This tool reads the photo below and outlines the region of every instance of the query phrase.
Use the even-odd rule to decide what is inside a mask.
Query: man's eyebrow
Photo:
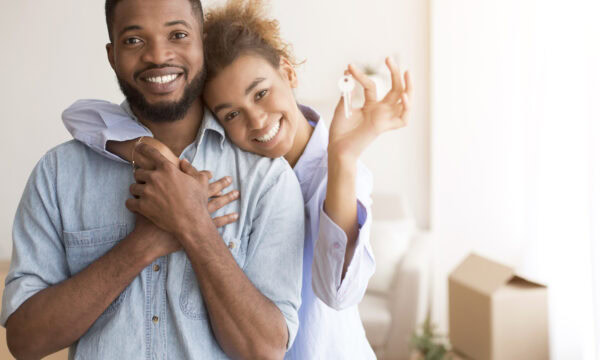
[[[218,114],[218,112],[226,108],[229,108],[233,106],[229,103],[225,103],[217,105],[213,111],[216,114]]]
[[[260,83],[266,79],[264,78],[256,78],[248,87],[245,91],[245,95],[247,95]]]
[[[118,36],[120,37],[121,36],[125,33],[129,31],[136,30],[141,30],[142,28],[141,26],[137,25],[131,25],[124,28],[120,31]]]
[[[173,20],[175,21],[171,21],[164,24],[164,26],[168,26],[166,27],[177,25],[182,25],[188,28],[188,29],[192,29],[191,25],[187,22],[183,20]]]
[[[191,25],[187,22],[183,20],[176,20],[165,23],[164,26],[167,27],[178,25],[182,25],[188,28],[188,29],[192,29]],[[131,26],[127,26],[120,31],[119,36],[119,37],[123,35],[125,33],[129,31],[138,30],[142,30],[142,27],[138,25],[129,25]]]

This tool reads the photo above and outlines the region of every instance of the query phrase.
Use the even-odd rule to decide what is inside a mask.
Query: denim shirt
[[[103,157],[78,141],[69,141],[49,151],[39,162],[30,176],[16,214],[13,230],[13,255],[2,301],[1,324],[29,298],[44,289],[66,280],[103,255],[134,229],[136,217],[125,208],[129,185],[134,182],[130,165]],[[300,300],[304,230],[304,216],[302,195],[294,172],[284,160],[264,158],[241,150],[232,144],[210,112],[206,111],[196,140],[185,149],[180,157],[188,160],[198,169],[211,170],[214,180],[229,175],[233,180],[232,188],[240,190],[241,199],[213,213],[214,217],[237,211],[240,216],[237,222],[218,229],[235,260],[255,287],[279,308],[287,322],[290,347],[297,331]],[[141,272],[70,349],[69,359],[227,359],[214,336],[193,268],[186,254],[182,250],[156,260]],[[123,108],[130,113],[125,103]]]

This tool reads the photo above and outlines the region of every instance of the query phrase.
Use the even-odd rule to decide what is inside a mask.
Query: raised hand
[[[329,154],[339,156],[351,156],[356,159],[372,141],[383,132],[406,126],[410,107],[410,99],[412,95],[412,83],[408,71],[404,73],[404,80],[397,65],[393,63],[391,59],[387,57],[386,64],[391,73],[392,85],[391,89],[382,100],[378,102],[375,83],[362,72],[351,64],[345,72],[351,75],[364,87],[365,103],[361,109],[353,109],[350,118],[345,117],[343,98],[339,101],[330,127],[329,146]]]

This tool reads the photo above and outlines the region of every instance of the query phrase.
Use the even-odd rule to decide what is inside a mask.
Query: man
[[[235,148],[225,136],[224,131],[199,100],[203,79],[202,10],[198,0],[108,0],[106,4],[108,29],[111,41],[107,46],[108,59],[128,100],[124,107],[182,160],[181,170],[144,143],[137,147],[136,160],[147,162],[153,170],[136,170],[132,176],[131,166],[106,159],[73,140],[50,150],[39,162],[29,180],[15,217],[11,268],[7,278],[0,321],[6,326],[9,350],[19,359],[37,359],[70,345],[70,357],[77,359],[150,359],[281,358],[296,334],[300,294],[304,223],[302,199],[295,175],[284,161],[261,158]],[[208,169],[217,179],[227,175],[242,195],[239,202],[228,203],[213,216],[239,212],[239,221],[218,230],[212,220],[210,174],[193,168]],[[137,198],[129,199],[128,189]]]

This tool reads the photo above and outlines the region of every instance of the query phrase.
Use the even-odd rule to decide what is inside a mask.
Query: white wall
[[[0,156],[5,167],[5,175],[2,181],[0,215],[0,258],[9,258],[11,250],[11,227],[18,202],[30,172],[38,160],[47,150],[69,138],[60,121],[61,111],[78,98],[100,98],[118,102],[122,98],[113,74],[106,60],[104,45],[107,41],[102,1],[60,0],[20,0],[3,2],[0,6],[0,32],[4,34],[0,62],[5,84],[0,91],[2,102],[0,113],[5,135],[0,147]],[[349,0],[307,1],[272,0],[272,14],[280,20],[284,37],[294,44],[298,57],[308,61],[300,68],[301,84],[297,95],[301,101],[317,107],[327,116],[339,98],[335,84],[347,62],[378,62],[390,54],[399,56],[403,66],[410,68],[415,78],[416,92],[412,122],[408,128],[384,136],[365,154],[364,159],[374,172],[376,191],[402,193],[407,196],[421,225],[427,227],[429,222],[429,119],[427,102],[428,92],[428,2],[417,0],[398,1],[390,0]],[[206,5],[220,1],[205,1]]]
[[[0,223],[0,258],[10,258],[12,224],[17,205],[31,170],[46,151],[69,138],[60,119],[61,111],[78,98],[103,98],[116,101],[121,98],[115,79],[106,59],[104,48],[107,38],[103,15],[103,1],[63,0],[59,1],[43,0],[24,0],[19,1],[3,1],[0,7],[0,31],[3,35],[0,66],[3,70],[3,85],[0,91],[0,115],[4,135],[0,147],[0,158],[4,168],[1,188]]]
[[[591,244],[592,240],[592,165],[600,162],[596,144],[600,139],[598,131],[598,63],[593,61],[600,53],[600,27],[597,23],[598,1],[517,1],[437,0],[432,6],[432,227],[439,242],[441,291],[438,295],[438,319],[446,328],[447,312],[446,276],[468,252],[474,251],[513,266],[523,274],[549,286],[551,359],[594,359]]]

